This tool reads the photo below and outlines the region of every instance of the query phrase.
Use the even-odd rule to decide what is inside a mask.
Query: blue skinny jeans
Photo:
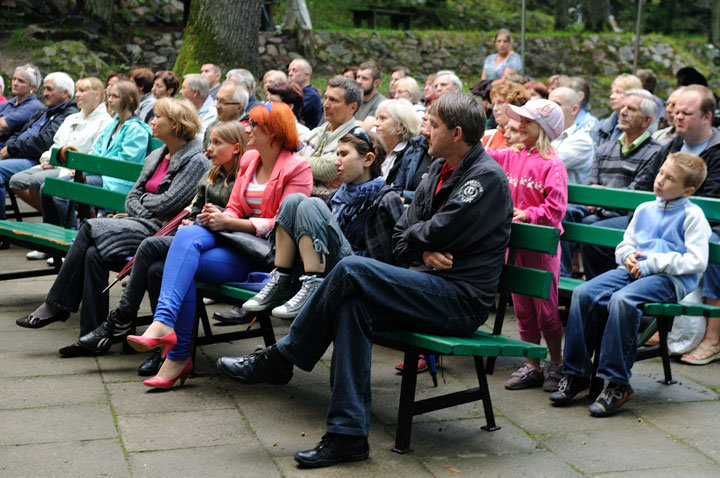
[[[194,281],[198,280],[213,283],[238,282],[244,281],[250,272],[257,269],[239,253],[229,248],[217,244],[216,235],[204,227],[196,225],[188,225],[180,228],[176,234],[169,249],[163,272],[162,284],[154,319],[174,328],[177,336],[177,344],[167,356],[173,360],[184,360],[189,357],[192,332],[196,306],[196,290]]]

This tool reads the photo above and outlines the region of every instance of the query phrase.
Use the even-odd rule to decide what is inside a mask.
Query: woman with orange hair
[[[272,230],[282,199],[295,192],[310,195],[313,180],[309,163],[294,152],[300,146],[293,113],[286,104],[276,102],[258,105],[249,112],[248,150],[241,158],[239,171],[226,208],[223,212],[216,205],[206,204],[197,218],[197,224],[179,228],[169,250],[164,269],[162,284],[153,322],[141,336],[129,336],[128,341],[133,348],[142,351],[162,346],[167,359],[156,376],[143,382],[149,387],[170,388],[178,378],[183,382],[193,368],[190,358],[190,345],[195,309],[195,279],[216,283],[244,281],[251,271],[267,269],[267,265],[256,263],[218,238],[217,231],[241,231],[263,238]]]

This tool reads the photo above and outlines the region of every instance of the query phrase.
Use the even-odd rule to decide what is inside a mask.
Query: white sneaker
[[[48,266],[54,266],[54,257],[49,257],[46,262]],[[65,260],[64,256],[61,260],[63,263]]]
[[[211,305],[215,303],[215,300],[209,297],[204,297],[203,300],[204,305]]]
[[[26,255],[26,259],[31,260],[42,260],[47,258],[49,256],[45,253],[37,250],[29,251]]]
[[[268,283],[264,286],[262,290],[243,304],[242,309],[249,312],[261,312],[266,310],[276,304],[288,299],[292,294],[291,275],[279,272],[276,268],[270,274],[271,277]]]
[[[296,317],[306,303],[323,281],[323,278],[319,278],[314,275],[304,275],[299,278],[302,283],[301,289],[290,299],[284,304],[273,309],[272,312],[272,316],[285,319],[292,319]]]

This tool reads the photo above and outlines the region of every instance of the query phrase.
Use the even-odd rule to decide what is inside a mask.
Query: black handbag
[[[224,245],[238,252],[255,264],[265,266],[268,270],[274,268],[274,251],[268,240],[261,238],[249,233],[237,231],[221,231],[216,233],[220,242]]]

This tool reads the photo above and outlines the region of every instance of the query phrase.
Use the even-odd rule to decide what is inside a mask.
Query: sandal
[[[688,353],[682,355],[681,360],[682,362],[695,365],[704,365],[716,360],[720,359],[720,345],[707,345],[700,343],[695,349]]]
[[[70,313],[62,310],[46,318],[40,318],[36,317],[31,314],[16,320],[16,324],[22,327],[35,329],[44,327],[55,322],[61,321],[64,322],[69,319]]]

